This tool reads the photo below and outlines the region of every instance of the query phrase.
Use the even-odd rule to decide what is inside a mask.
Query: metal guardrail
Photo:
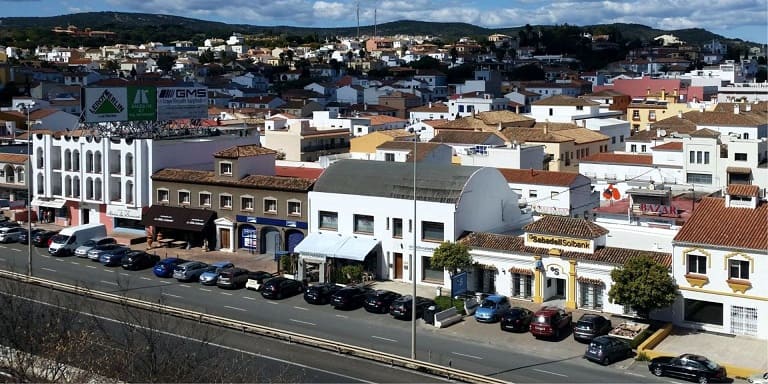
[[[64,283],[33,277],[18,273],[0,270],[0,277],[36,285],[58,291],[76,294],[100,300],[116,303],[186,319],[285,341],[309,346],[333,352],[357,357],[418,371],[459,381],[475,383],[508,383],[510,382],[475,373],[463,371],[456,369],[388,353],[294,332],[260,325],[180,308],[99,291]]]

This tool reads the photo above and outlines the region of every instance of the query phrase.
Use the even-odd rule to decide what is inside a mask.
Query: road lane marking
[[[190,286],[185,284],[180,284],[181,287],[190,288]]]
[[[105,280],[100,280],[100,283],[116,286],[118,286],[118,283],[114,282],[104,281]]]
[[[242,296],[242,298],[249,300],[256,300],[255,298],[246,296]]]
[[[290,321],[302,324],[316,326],[316,324],[314,323],[304,321],[293,319],[289,319]]]
[[[232,309],[235,310],[242,311],[244,312],[248,310],[242,308],[229,306],[225,305],[224,308]]]
[[[2,262],[5,262],[7,260],[3,258],[0,258],[1,263]]]
[[[162,283],[167,284],[171,284],[171,282],[163,280],[161,280]]]
[[[209,292],[213,291],[211,289],[201,288],[199,288],[201,291]]]
[[[373,338],[386,341],[392,342],[396,342],[398,341],[393,339],[377,336],[370,336]]]
[[[51,258],[51,256],[47,255],[38,255],[45,258]]]
[[[142,280],[152,280],[149,278],[145,277],[141,277]]]
[[[567,375],[553,372],[534,368],[533,370],[538,372],[545,373],[562,377],[568,377]]]
[[[224,292],[219,292],[223,295],[226,295],[230,296],[234,295],[232,293]]]
[[[466,354],[461,353],[457,352],[450,352],[453,354],[459,356],[470,358],[478,360],[482,360],[483,359],[482,357]]]
[[[114,270],[104,269],[102,269],[106,272],[112,273],[116,272]]]
[[[57,272],[57,270],[43,267],[40,269],[52,272]]]
[[[55,260],[60,262],[64,262],[65,260],[60,258],[56,258]]]
[[[276,305],[280,304],[277,302],[268,300],[267,303]]]
[[[293,307],[296,309],[302,310],[306,311],[310,309],[302,307],[296,306]]]
[[[21,252],[22,250],[20,249],[10,248],[11,250],[17,252]]]
[[[0,245],[0,248],[5,249],[11,249],[9,247],[2,245]]]
[[[70,261],[71,264],[75,265],[79,265],[79,262]]]
[[[340,315],[338,314],[334,316],[341,318],[345,318],[345,319],[349,317],[345,315]]]
[[[88,265],[85,267],[93,269],[97,269],[97,268],[96,266]]]
[[[162,292],[161,295],[167,296],[175,298],[181,298],[183,297],[178,295]]]
[[[121,272],[120,275],[123,276],[131,276],[130,274]]]

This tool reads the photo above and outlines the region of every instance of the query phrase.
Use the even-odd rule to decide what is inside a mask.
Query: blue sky
[[[660,0],[629,1],[617,0],[359,0],[361,25],[373,24],[376,9],[378,23],[405,19],[426,21],[465,22],[486,27],[513,27],[528,24],[554,25],[559,24],[585,25],[617,22],[636,23],[666,30],[699,27],[727,37],[736,38],[762,43],[768,42],[768,0],[686,0],[682,1]],[[102,0],[0,0],[1,16],[49,16],[92,11],[117,11],[168,14],[235,24],[311,26],[326,27],[355,25],[355,0]]]

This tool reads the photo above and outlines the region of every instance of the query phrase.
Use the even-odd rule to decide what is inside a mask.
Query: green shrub
[[[346,265],[341,268],[342,273],[345,278],[348,279],[348,282],[362,282],[363,268],[362,264],[349,264],[351,265]]]
[[[644,330],[633,339],[630,343],[631,349],[635,349],[650,336],[655,332],[649,328],[647,328]]]
[[[435,301],[438,306],[442,309],[446,309],[451,307],[451,297],[447,296],[439,296],[435,297]],[[464,301],[460,299],[453,299],[453,305],[459,313],[464,314]]]

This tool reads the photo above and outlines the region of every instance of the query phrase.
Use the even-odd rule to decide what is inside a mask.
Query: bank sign
[[[96,87],[84,88],[82,97],[85,122],[90,123],[130,121],[161,121],[181,119],[207,119],[207,87],[166,87],[144,86],[127,86],[125,87]]]

